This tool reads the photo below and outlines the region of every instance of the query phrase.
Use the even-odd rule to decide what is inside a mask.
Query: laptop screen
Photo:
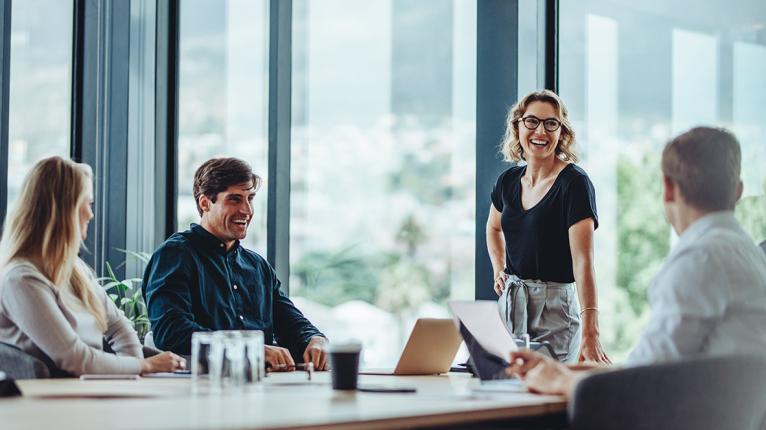
[[[469,360],[479,378],[483,381],[487,380],[506,379],[510,378],[505,371],[509,364],[509,362],[485,350],[474,337],[461,321],[459,331],[467,347],[470,356]]]

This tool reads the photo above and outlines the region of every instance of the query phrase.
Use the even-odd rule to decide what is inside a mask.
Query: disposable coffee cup
[[[336,390],[355,390],[357,386],[360,353],[362,348],[360,343],[352,342],[354,343],[332,344],[328,347],[332,379],[332,387]]]

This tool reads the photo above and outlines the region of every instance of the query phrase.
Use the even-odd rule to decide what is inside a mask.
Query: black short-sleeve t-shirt
[[[596,229],[598,224],[594,187],[587,175],[579,166],[568,164],[560,173],[547,193],[538,204],[524,211],[521,201],[521,178],[526,171],[526,166],[513,166],[500,175],[491,195],[493,205],[501,214],[501,223],[506,245],[506,271],[523,279],[528,279],[568,283],[575,282],[574,278],[568,231],[571,226],[585,218],[593,218]]]

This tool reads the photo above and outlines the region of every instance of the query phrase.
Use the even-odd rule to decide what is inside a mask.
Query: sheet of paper
[[[480,300],[478,301],[449,301],[448,306],[453,315],[461,321],[468,330],[486,351],[505,360],[509,360],[511,352],[516,351],[517,347],[513,338],[502,321],[496,301]]]
[[[482,384],[477,387],[473,388],[472,392],[479,393],[527,393],[528,391],[526,387],[522,381],[518,379],[505,379],[503,380],[499,380],[483,381]]]
[[[191,379],[191,373],[169,372],[160,372],[158,373],[149,373],[142,376],[144,378],[158,378],[179,379]]]

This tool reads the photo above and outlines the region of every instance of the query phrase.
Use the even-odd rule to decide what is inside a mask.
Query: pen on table
[[[313,363],[297,363],[293,365],[281,364],[271,365],[273,364],[268,364],[267,368],[278,369],[285,369],[308,370],[313,370]]]
[[[269,363],[267,365],[267,369],[270,368],[273,370],[302,370],[306,371],[308,375],[308,379],[311,380],[311,375],[314,370],[313,361],[308,363],[295,363],[294,365],[280,364],[273,365]]]

